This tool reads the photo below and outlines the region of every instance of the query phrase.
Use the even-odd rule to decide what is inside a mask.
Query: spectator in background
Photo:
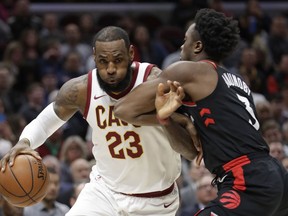
[[[60,154],[61,172],[60,195],[65,193],[71,189],[71,184],[73,184],[73,178],[71,172],[71,165],[74,160],[81,158],[85,158],[86,160],[87,154],[87,148],[86,144],[82,138],[78,136],[71,136],[67,138],[66,138],[63,143]]]
[[[175,4],[171,14],[170,23],[177,26],[185,26],[186,24],[189,20],[193,20],[195,16],[197,11],[201,8],[206,7],[208,7],[207,2],[208,1],[201,0],[203,1],[195,0],[178,0]]]
[[[68,206],[61,203],[57,201],[56,200],[59,194],[60,182],[60,176],[58,172],[54,169],[50,167],[47,167],[48,172],[50,177],[49,184],[47,191],[47,193],[43,200],[34,205],[26,207],[24,207],[24,216],[33,216],[31,215],[38,216],[45,216],[49,215],[58,216],[63,216],[68,212],[70,208]]]
[[[288,156],[288,120],[284,121],[281,127],[282,134],[283,138],[283,146],[285,154],[286,155]]]
[[[71,198],[70,199],[70,206],[72,207],[76,201],[80,193],[84,187],[85,185],[85,183],[79,183],[81,184],[76,184],[73,189],[73,194]]]
[[[244,48],[242,52],[240,64],[237,69],[239,74],[246,77],[246,82],[249,86],[252,92],[260,93],[263,94],[266,92],[265,87],[266,89],[265,77],[266,79],[265,73],[262,69],[258,67],[258,62],[256,50],[252,48],[248,47]]]
[[[215,10],[215,11],[223,13],[227,16],[232,16],[233,14],[231,12],[224,9],[223,2],[222,0],[208,0],[207,3],[208,3],[208,7]]]
[[[96,31],[97,33],[97,29],[95,23],[96,23],[92,14],[86,13],[85,13],[80,16],[79,24],[79,28],[81,33],[81,42],[85,43],[86,44],[91,45],[93,41],[93,38],[95,34]]]
[[[4,199],[0,193],[0,215],[3,216],[23,216],[23,208],[14,206]]]
[[[14,114],[12,114],[8,115],[7,120],[8,123],[11,128],[11,130],[13,133],[15,138],[14,143],[12,140],[12,145],[14,146],[19,139],[20,135],[24,128],[27,124],[26,121],[23,116],[16,113]]]
[[[82,36],[78,25],[73,23],[68,23],[64,28],[64,40],[62,44],[61,45],[61,54],[62,58],[66,57],[70,51],[76,51],[80,54],[81,58],[81,64],[85,65],[85,64],[88,59],[92,54],[92,50],[90,46],[90,45],[87,44],[80,41],[82,41]]]
[[[43,110],[45,103],[45,98],[44,89],[40,83],[32,83],[32,84],[28,86],[26,94],[27,99],[27,103],[23,104],[19,111],[19,114],[23,115],[23,116],[28,124],[29,123]]]
[[[1,116],[0,117],[0,158],[2,158],[12,147],[17,141],[16,142],[16,138],[9,124],[9,123],[3,115]]]
[[[196,201],[195,205],[192,205],[188,206],[182,211],[181,216],[189,216],[196,215],[197,212],[205,207],[210,201],[214,200],[217,196],[217,187],[212,185],[211,181],[212,183],[214,176],[209,173],[207,173],[205,174],[197,180],[196,185]]]
[[[71,79],[82,75],[87,72],[83,70],[85,69],[82,65],[82,59],[80,54],[76,51],[69,51],[63,60],[63,70],[61,76],[61,85]]]
[[[42,28],[39,34],[40,40],[41,41],[40,44],[43,45],[48,40],[55,40],[62,41],[63,39],[63,35],[59,28],[59,20],[58,16],[54,13],[52,12],[48,12],[43,15],[43,23]]]
[[[89,182],[89,175],[91,171],[91,167],[89,162],[84,158],[79,158],[75,160],[71,163],[71,164],[70,168],[73,181],[74,184],[86,183]]]
[[[283,161],[281,161],[283,165],[286,169],[288,172],[288,156],[286,156],[281,160]]]
[[[60,176],[61,169],[60,168],[60,162],[58,158],[52,155],[45,155],[47,156],[42,157],[42,161],[45,165],[48,169],[48,167],[55,170]]]
[[[91,167],[89,162],[86,159],[82,158],[78,158],[72,162],[70,166],[70,170],[72,178],[72,182],[70,183],[66,182],[65,185],[65,191],[62,190],[62,191],[57,200],[71,207],[70,205],[70,201],[73,196],[74,188],[76,185],[89,182],[89,176],[91,171]]]
[[[40,80],[39,69],[40,51],[39,36],[38,32],[34,29],[30,28],[31,29],[25,29],[21,34],[21,36],[20,41],[22,46],[23,52],[23,61],[21,65],[21,69],[19,72],[18,77],[18,81],[21,81],[21,83],[25,83],[25,86],[19,90],[25,90],[25,87],[35,82]]]
[[[256,111],[258,118],[258,120],[260,124],[260,126],[266,121],[273,118],[273,114],[270,102],[266,100],[263,100],[263,101],[255,103]]]
[[[269,152],[271,156],[275,158],[280,161],[282,161],[282,159],[286,156],[285,154],[284,147],[282,142],[278,142],[277,141],[268,143],[269,144],[270,152]]]
[[[0,97],[0,158],[2,158],[12,147],[12,143],[10,139],[13,137],[14,140],[15,138],[15,137],[8,123],[7,123],[4,105]],[[14,141],[13,143],[16,141],[12,140]]]
[[[265,121],[264,121],[261,126],[260,128],[263,136],[267,143],[276,142],[282,142],[283,136],[281,132],[280,124],[274,119],[269,119]]]
[[[18,77],[19,72],[21,68],[23,60],[23,49],[22,44],[18,41],[11,41],[7,46],[4,53],[3,60],[4,63],[9,65],[11,74],[12,74],[15,79],[15,82],[19,82]],[[25,84],[26,83],[21,84],[24,86]]]
[[[283,15],[277,15],[272,18],[272,20],[270,30],[267,41],[271,57],[272,57],[273,62],[276,66],[280,63],[282,55],[288,52],[288,23],[287,18]]]
[[[13,39],[17,40],[20,39],[21,34],[25,29],[30,28],[34,28],[38,33],[41,29],[42,25],[42,21],[39,17],[35,15],[30,12],[30,1],[28,0],[19,0],[15,1],[15,4],[12,16],[9,17],[7,21],[10,27],[13,38]]]
[[[124,29],[128,34],[128,35],[132,35],[131,34],[137,23],[137,19],[132,15],[128,13],[124,13],[126,14],[123,14],[117,22],[117,26],[118,26]]]
[[[282,120],[284,121],[288,119],[288,82],[286,83],[285,83],[283,87],[281,89],[281,94],[283,97],[283,105],[282,116]],[[284,122],[280,122],[281,125]],[[286,62],[288,63],[288,61]],[[286,65],[288,66],[288,64]],[[287,56],[288,58],[288,55]]]
[[[15,74],[14,74],[10,64],[6,63],[0,62],[0,95],[3,105],[6,114],[15,114],[25,101],[23,95],[19,92],[12,88],[15,82]]]
[[[233,52],[227,57],[223,60],[223,64],[226,68],[231,70],[232,71],[236,71],[234,72],[238,73],[237,68],[240,65],[241,61],[241,57],[244,49],[248,48],[248,43],[242,39],[240,37],[240,39],[237,46]]]
[[[285,87],[285,85],[288,85],[288,51],[287,49],[287,54],[283,54],[280,58],[280,61],[276,68],[276,69],[275,73],[270,75],[267,79],[267,84],[266,82],[268,94],[272,96],[280,92],[283,87]]]
[[[196,203],[196,182],[202,177],[206,174],[210,172],[206,169],[203,160],[200,165],[200,166],[197,165],[195,160],[192,160],[190,164],[190,169],[188,174],[190,178],[188,183],[186,187],[180,188],[180,204],[181,210],[188,208],[189,210],[189,206],[194,206]]]
[[[261,33],[262,31],[269,32],[270,21],[270,17],[263,11],[258,0],[248,0],[246,4],[246,8],[244,14],[241,14],[238,19],[239,19],[240,35],[246,42],[251,43],[253,42],[254,38],[256,35]]]
[[[273,94],[275,95],[270,95],[269,98],[271,109],[273,114],[273,118],[282,125],[285,120],[285,119],[282,114],[284,109],[284,106],[283,97],[280,91],[279,93]]]
[[[61,76],[63,69],[63,65],[62,61],[61,50],[60,52],[61,46],[60,41],[55,39],[51,39],[43,43],[42,51],[42,55],[39,63],[39,67],[41,79],[42,79],[42,77],[48,74],[54,74],[55,77],[56,75],[58,81],[57,86],[59,87],[61,84]]]
[[[4,58],[3,57],[4,51],[6,47],[6,46],[11,39],[11,33],[10,28],[7,23],[0,19],[0,36],[1,34],[0,41],[0,59]],[[0,6],[1,8],[1,3]]]
[[[184,28],[183,34],[183,38],[182,36],[181,40],[177,40],[175,44],[176,45],[177,43],[177,50],[176,50],[173,52],[168,54],[164,59],[162,65],[161,69],[166,69],[169,65],[178,61],[180,61],[181,48],[180,50],[180,48],[182,44],[181,44],[183,41],[184,36],[185,36],[184,32],[188,29],[191,24],[192,24],[193,20],[189,20],[186,24]]]
[[[153,39],[147,27],[143,25],[139,24],[141,25],[137,25],[132,33],[131,37],[131,41],[134,46],[135,57],[134,58],[135,61],[143,62],[147,62],[155,64],[160,68],[164,59],[168,54],[167,50],[164,47],[159,41]]]
[[[47,105],[51,102],[49,98],[52,93],[53,95],[53,92],[58,92],[59,88],[59,81],[56,73],[52,71],[48,71],[41,74],[41,83],[44,89],[45,99],[45,105]]]

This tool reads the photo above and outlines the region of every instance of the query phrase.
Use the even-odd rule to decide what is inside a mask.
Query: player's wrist
[[[30,144],[30,142],[28,138],[22,138],[21,141],[22,143],[28,145],[26,146],[31,147]]]
[[[161,118],[157,113],[156,117],[158,121],[161,125],[168,125],[170,122],[170,117],[165,118]]]

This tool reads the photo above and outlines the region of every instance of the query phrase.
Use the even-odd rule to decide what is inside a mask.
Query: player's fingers
[[[173,81],[173,84],[177,89],[180,85],[181,84],[177,81]]]
[[[9,160],[7,161],[9,164],[9,166],[13,166],[14,164],[15,159],[16,157],[19,153],[15,151],[13,151],[10,153]]]
[[[164,84],[163,83],[159,83],[158,86],[156,94],[158,96],[163,96],[164,94]]]
[[[34,151],[23,151],[22,153],[24,154],[28,154],[34,157],[39,160],[43,160],[42,159],[38,152]]]
[[[8,159],[5,155],[1,160],[1,172],[5,172],[6,166]]]
[[[177,88],[177,94],[181,100],[185,97],[184,89],[180,86]]]
[[[177,87],[173,84],[175,83],[171,81],[169,79],[167,82],[169,85],[171,93],[172,92],[176,92],[177,91]]]
[[[198,154],[196,158],[196,163],[199,167],[203,158],[203,151],[201,150]]]

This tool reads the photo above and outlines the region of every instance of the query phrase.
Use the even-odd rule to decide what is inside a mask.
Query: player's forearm
[[[195,159],[198,153],[194,145],[191,137],[185,128],[181,125],[177,123],[173,120],[173,117],[170,117],[170,121],[169,124],[165,125],[164,128],[170,141],[170,144],[173,149],[187,159],[193,161],[191,160]]]
[[[153,113],[155,109],[155,87],[150,87],[147,83],[143,83],[136,88],[116,103],[114,109],[114,113],[115,117],[119,118],[129,123],[137,125],[152,125],[159,124],[156,119],[156,115]]]
[[[29,140],[30,148],[35,149],[44,143],[47,138],[53,134],[56,130],[62,126],[65,122],[57,116],[54,110],[53,105],[52,103],[46,107],[37,117],[37,118],[30,122],[24,129],[21,134],[19,139],[25,139],[26,141]]]

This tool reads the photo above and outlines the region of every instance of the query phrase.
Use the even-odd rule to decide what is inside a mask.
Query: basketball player
[[[161,126],[140,126],[129,124],[115,117],[113,113],[114,103],[142,82],[157,76],[162,71],[153,65],[146,63],[133,62],[134,52],[127,33],[120,28],[111,26],[98,31],[94,39],[94,56],[96,68],[87,74],[69,81],[62,86],[54,102],[46,107],[37,118],[25,127],[16,146],[1,160],[2,171],[5,171],[5,166],[8,161],[12,166],[16,155],[20,153],[30,154],[38,158],[38,154],[33,150],[43,143],[47,138],[79,110],[93,129],[92,138],[94,144],[93,153],[97,162],[90,175],[90,182],[86,184],[72,208],[66,215],[71,216],[88,216],[97,215],[101,216],[132,215],[160,215],[175,216],[179,203],[178,190],[175,181],[179,176],[181,171],[181,162],[180,155],[171,148],[168,139]]]
[[[202,144],[205,165],[216,177],[213,182],[218,186],[218,197],[196,215],[205,216],[288,216],[288,174],[277,160],[269,156],[269,149],[259,130],[259,123],[256,117],[255,108],[250,90],[241,77],[228,71],[220,65],[222,59],[228,55],[235,47],[239,38],[237,22],[211,9],[203,9],[198,11],[194,22],[186,32],[184,43],[181,48],[181,61],[173,64],[161,73],[158,78],[140,85],[115,105],[114,114],[126,121],[136,124],[145,124],[144,114],[149,113],[156,108],[158,118],[168,131],[172,134],[182,133],[179,126],[175,132],[174,115],[185,114],[187,121],[192,118],[199,134]],[[141,100],[135,100],[135,96],[139,98],[141,92]],[[157,92],[155,101],[155,91]]]

